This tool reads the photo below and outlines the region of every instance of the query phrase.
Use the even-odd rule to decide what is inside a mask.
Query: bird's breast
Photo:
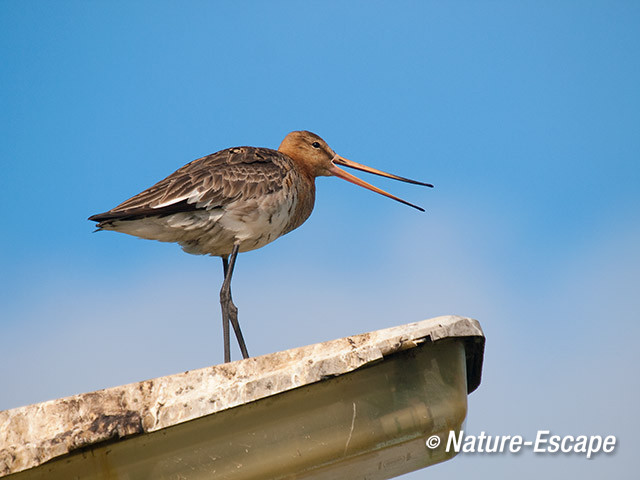
[[[300,226],[312,213],[315,197],[315,185],[313,181],[292,168],[283,178],[279,188],[241,195],[225,204],[217,206],[205,206],[193,210],[162,215],[152,215],[130,220],[115,220],[104,225],[104,229],[114,230],[144,238],[180,244],[187,253],[220,256],[229,255],[234,245],[238,244],[241,252],[253,250],[264,246]]]
[[[292,175],[285,178],[281,189],[271,193],[247,198],[241,198],[228,204],[222,208],[210,210],[210,221],[203,222],[203,226],[189,242],[180,242],[184,250],[189,253],[219,255],[229,254],[234,244],[239,244],[240,252],[250,251],[264,246],[300,226],[312,213],[315,197],[315,186],[313,181],[309,182],[305,179]]]

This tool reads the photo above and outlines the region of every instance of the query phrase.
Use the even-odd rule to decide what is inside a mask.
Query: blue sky
[[[640,210],[640,5],[636,2],[251,2],[0,2],[0,156],[3,160],[0,195],[4,207],[0,246],[0,409],[211,365],[222,359],[218,293],[222,278],[219,259],[185,255],[178,247],[107,232],[93,234],[89,215],[107,210],[193,159],[236,144],[276,147],[289,130],[307,129],[318,133],[340,154],[355,161],[435,184],[432,190],[362,175],[365,179],[427,209],[424,214],[337,179],[319,178],[315,212],[302,227],[261,250],[240,255],[232,288],[251,354],[257,355],[446,314],[477,317],[488,336],[483,385],[469,399],[468,431],[531,436],[544,427],[560,434],[619,435],[618,453],[589,460],[574,456],[465,456],[405,478],[475,474],[485,478],[557,476],[558,471],[584,478],[629,477],[638,468],[640,380],[635,367],[639,328]]]

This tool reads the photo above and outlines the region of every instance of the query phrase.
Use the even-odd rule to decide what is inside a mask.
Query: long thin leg
[[[225,301],[225,287],[228,269],[228,256],[222,256],[224,276],[223,285],[220,293],[220,297],[222,313],[223,334],[224,352],[224,362],[226,363],[230,362],[230,342],[229,325],[228,302]]]
[[[243,336],[240,327],[238,320],[238,310],[232,300],[230,285],[237,256],[239,249],[239,245],[234,245],[230,257],[222,257],[225,277],[220,294],[223,317],[223,329],[225,353],[225,362],[230,362],[229,320],[233,327],[243,358],[248,358],[249,356]]]
[[[230,320],[234,330],[243,358],[249,358],[248,351],[240,327],[238,319],[238,310],[232,300],[230,286],[230,279],[229,282],[230,315]],[[233,274],[235,264],[238,252],[239,252],[239,245],[235,245],[230,256],[228,265],[229,277]]]

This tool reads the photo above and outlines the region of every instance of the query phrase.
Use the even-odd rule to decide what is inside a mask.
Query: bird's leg
[[[228,303],[228,299],[231,294],[225,295],[225,288],[228,269],[228,256],[222,256],[224,276],[223,285],[220,293],[220,297],[222,312],[223,335],[224,351],[224,363],[230,362],[230,341],[229,326]]]
[[[229,309],[231,325],[232,325],[238,342],[239,347],[244,358],[248,358],[249,356],[247,348],[240,327],[238,319],[238,309],[233,303],[231,295],[230,284],[238,252],[239,252],[239,245],[234,245],[229,261],[228,269],[229,285],[228,291],[229,295],[230,309]]]
[[[229,320],[233,327],[243,358],[249,357],[245,342],[242,334],[238,320],[238,310],[232,301],[230,285],[235,263],[239,249],[239,245],[234,245],[230,257],[222,257],[224,273],[224,282],[220,294],[223,317],[223,332],[225,345],[225,362],[230,362]]]

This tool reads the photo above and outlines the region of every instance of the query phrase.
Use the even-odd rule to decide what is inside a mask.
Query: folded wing
[[[202,209],[206,210],[223,207],[236,200],[274,193],[283,188],[283,177],[292,169],[291,160],[281,153],[271,149],[250,147],[235,147],[218,152],[191,162],[146,190],[106,212],[91,216],[90,220],[104,224],[114,220],[133,220],[149,216],[159,216]]]

